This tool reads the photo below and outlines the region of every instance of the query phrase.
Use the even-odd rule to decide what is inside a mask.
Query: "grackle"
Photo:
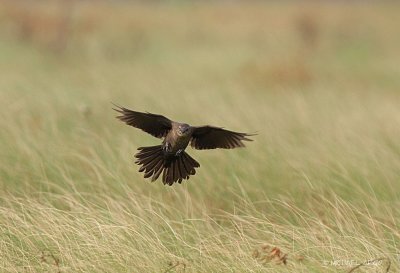
[[[117,106],[113,109],[121,114],[117,118],[129,125],[142,130],[158,138],[163,138],[162,144],[154,146],[138,148],[139,152],[134,157],[138,159],[135,163],[141,166],[138,172],[144,172],[144,178],[151,178],[153,182],[162,174],[162,180],[164,184],[172,185],[175,182],[181,183],[183,179],[189,179],[189,175],[194,175],[196,172],[195,168],[200,167],[200,164],[184,151],[190,142],[192,148],[201,150],[221,148],[226,149],[231,149],[245,146],[243,141],[253,141],[247,137],[254,135],[230,131],[219,127],[209,126],[209,125],[197,127],[183,123],[175,122],[161,115],[133,111],[123,107]]]

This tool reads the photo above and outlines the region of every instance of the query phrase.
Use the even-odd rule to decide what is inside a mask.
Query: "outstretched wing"
[[[239,147],[245,147],[243,141],[253,141],[246,137],[253,136],[249,134],[230,131],[222,128],[210,126],[203,126],[201,127],[195,127],[192,135],[191,144],[193,148],[201,150],[206,149],[217,149],[215,148],[231,149]]]
[[[113,109],[122,115],[115,117],[129,125],[142,130],[150,134],[155,137],[160,138],[165,137],[170,129],[172,128],[172,121],[165,117],[164,116],[150,113],[145,113],[133,111],[123,107],[117,106]]]

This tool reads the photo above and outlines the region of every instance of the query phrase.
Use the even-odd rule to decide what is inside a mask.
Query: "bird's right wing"
[[[170,129],[172,128],[172,121],[165,117],[164,116],[150,113],[146,113],[138,112],[122,107],[116,106],[118,108],[112,108],[122,115],[115,117],[129,125],[142,130],[145,132],[150,134],[155,137],[160,138],[165,137]]]

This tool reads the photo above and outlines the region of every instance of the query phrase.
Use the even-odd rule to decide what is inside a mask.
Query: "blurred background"
[[[182,94],[193,94],[212,89],[216,93],[245,92],[250,95],[290,91],[305,91],[318,88],[344,92],[392,91],[398,88],[398,60],[399,30],[397,16],[399,10],[396,3],[319,1],[309,2],[216,1],[212,2],[188,1],[1,1],[1,55],[3,59],[3,71],[2,90],[20,90],[40,86],[48,93],[79,90],[83,93],[96,93],[104,99],[111,99],[117,95],[129,97],[129,93],[148,91],[147,96],[162,95],[171,88]],[[65,86],[65,90],[54,90],[50,81],[58,82],[59,87]]]

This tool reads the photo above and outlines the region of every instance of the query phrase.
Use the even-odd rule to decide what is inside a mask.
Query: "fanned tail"
[[[161,145],[156,145],[158,146],[142,147],[138,148],[139,152],[135,156],[137,159],[135,163],[141,166],[138,172],[144,172],[144,178],[151,178],[151,182],[157,180],[162,172],[162,180],[164,184],[171,185],[176,182],[181,183],[185,179],[189,179],[190,175],[194,175],[196,172],[195,168],[200,167],[200,164],[184,151],[177,156],[165,155]]]

